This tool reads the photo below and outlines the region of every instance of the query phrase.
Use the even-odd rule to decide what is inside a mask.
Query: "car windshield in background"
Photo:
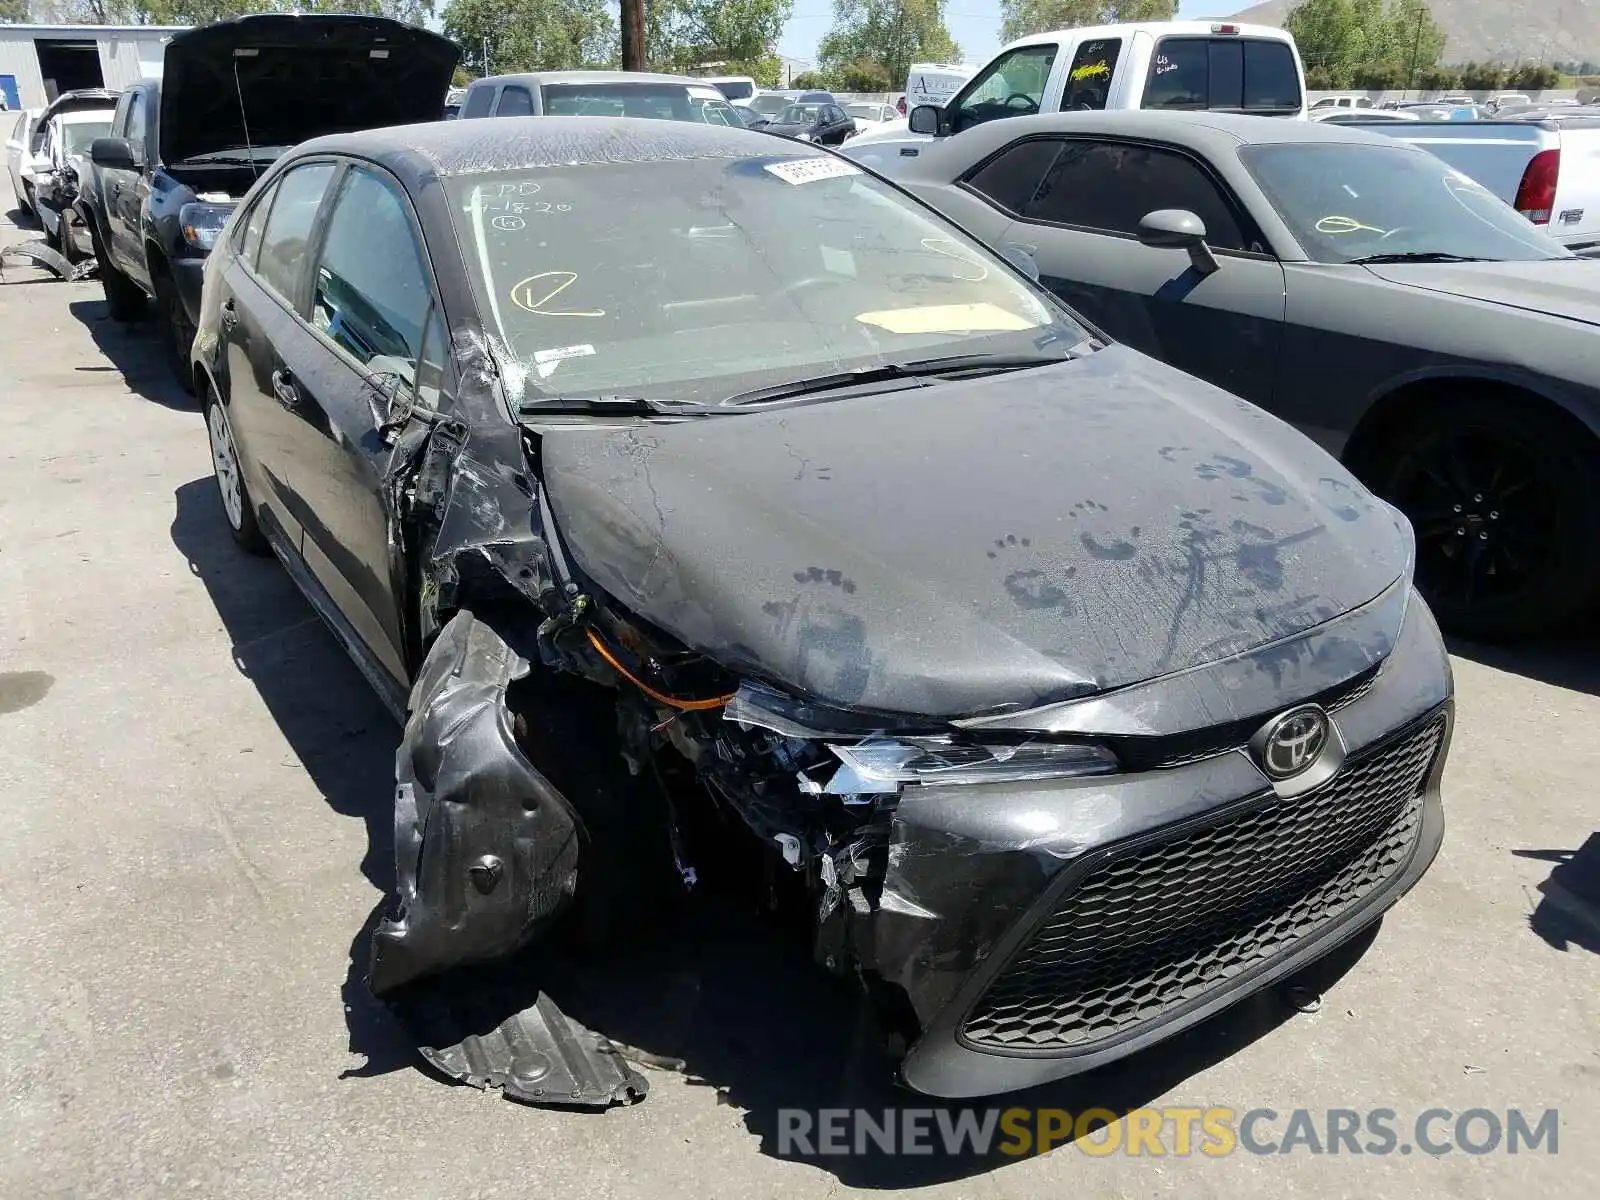
[[[1482,186],[1431,155],[1407,148],[1356,144],[1292,143],[1248,146],[1239,151],[1244,164],[1309,256],[1320,262],[1345,263],[1366,260],[1399,260],[1423,258],[1522,261],[1572,257],[1568,252]]]
[[[714,85],[723,95],[729,101],[747,100],[754,95],[754,86],[751,82],[740,80],[735,81],[719,81]]]
[[[809,125],[815,122],[820,111],[820,105],[790,105],[777,117],[775,123],[789,125]]]
[[[792,103],[789,97],[769,94],[758,96],[747,105],[747,107],[767,117],[773,117],[780,113]]]
[[[706,106],[728,107],[725,99],[708,87],[703,89],[706,95],[693,94],[683,84],[611,83],[551,84],[542,86],[543,111],[547,115],[620,116],[650,119],[685,121],[707,121]],[[730,122],[717,118],[716,123],[738,125],[737,120]]]
[[[879,121],[889,119],[892,110],[880,105],[856,103],[845,106],[845,112],[853,118],[870,121]]]
[[[1063,356],[1087,336],[1063,311],[983,248],[880,181],[837,157],[761,157],[588,164],[450,179],[446,187],[481,310],[497,338],[513,403],[561,395],[617,394],[712,404],[740,392],[823,374],[951,355]]]
[[[63,126],[65,151],[69,157],[87,155],[93,141],[109,135],[111,124],[109,117],[106,121],[96,122],[77,122]]]

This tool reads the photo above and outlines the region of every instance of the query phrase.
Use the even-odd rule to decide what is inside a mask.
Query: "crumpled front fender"
[[[408,720],[396,760],[395,833],[398,913],[380,924],[374,935],[369,984],[380,996],[414,979],[460,965],[506,956],[528,942],[566,907],[576,887],[579,852],[578,821],[568,803],[519,750],[506,700],[508,686],[528,673],[530,664],[484,621],[463,609],[441,631],[423,665],[411,695]]]

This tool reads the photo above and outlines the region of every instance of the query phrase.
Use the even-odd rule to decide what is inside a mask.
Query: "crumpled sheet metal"
[[[48,246],[43,240],[36,240],[0,248],[0,280],[4,277],[4,268],[9,265],[41,266],[55,274],[63,281],[75,282],[90,278],[98,269],[96,260],[88,259],[75,265],[68,262],[64,255]]]

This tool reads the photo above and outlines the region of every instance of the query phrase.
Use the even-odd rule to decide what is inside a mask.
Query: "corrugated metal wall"
[[[7,32],[4,26],[0,26],[0,74],[14,75],[23,108],[41,108],[46,102],[44,87],[33,37],[29,35],[21,36]]]
[[[160,76],[165,44],[160,37],[123,36],[100,39],[99,47],[105,87],[120,90],[141,79]]]

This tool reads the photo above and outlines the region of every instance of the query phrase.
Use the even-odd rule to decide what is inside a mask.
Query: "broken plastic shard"
[[[899,791],[902,778],[902,768],[909,761],[923,752],[917,747],[899,741],[862,742],[855,746],[830,745],[829,749],[841,760],[842,766],[837,770],[824,789],[828,794],[849,796],[885,794],[894,794]]]
[[[740,686],[733,698],[722,708],[723,719],[747,727],[763,729],[783,737],[812,740],[828,735],[774,711],[761,701],[764,696],[777,696],[767,689],[747,682]]]
[[[799,841],[794,835],[786,833],[779,833],[775,835],[775,839],[781,850],[785,862],[792,867],[798,867],[801,859],[801,845]]]

